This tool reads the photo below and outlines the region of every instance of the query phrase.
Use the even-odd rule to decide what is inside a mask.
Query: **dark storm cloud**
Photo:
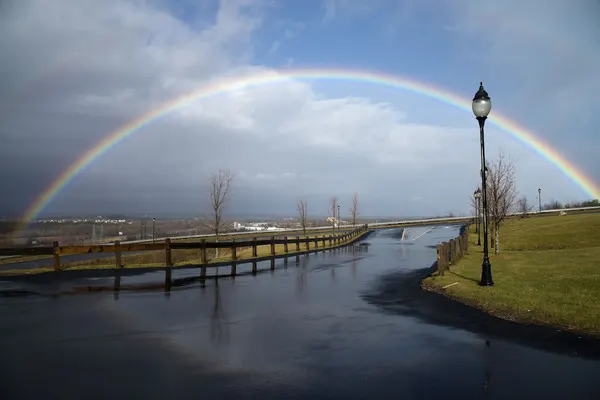
[[[326,215],[328,198],[338,195],[344,205],[356,190],[363,200],[366,214],[406,215],[454,212],[469,209],[464,193],[472,193],[478,179],[477,142],[477,135],[432,120],[431,125],[408,123],[406,115],[388,104],[374,102],[364,98],[328,98],[306,83],[286,81],[279,84],[254,87],[205,99],[150,122],[95,160],[56,197],[45,211],[51,213],[120,212],[167,213],[175,210],[197,214],[205,211],[208,176],[220,168],[230,168],[236,175],[230,212],[266,210],[293,216],[298,198],[307,198],[315,214]],[[236,1],[221,1],[215,15],[202,8],[197,15],[169,14],[173,10],[162,1],[88,0],[59,1],[47,8],[44,1],[25,0],[2,3],[11,10],[0,15],[0,46],[4,62],[0,64],[0,190],[0,214],[22,210],[68,167],[97,143],[126,124],[180,96],[197,89],[221,73],[267,71],[266,67],[248,67],[254,55],[253,35],[261,22],[260,14]],[[506,139],[506,135],[489,139],[494,146],[508,145],[512,153],[525,159],[532,154]],[[418,121],[431,121],[431,114],[445,118],[428,107]],[[534,158],[527,166],[533,171],[542,161]],[[528,180],[527,186],[537,185],[538,177]],[[548,180],[557,171],[543,171]],[[596,164],[581,162],[593,171]],[[470,178],[456,179],[458,173]]]

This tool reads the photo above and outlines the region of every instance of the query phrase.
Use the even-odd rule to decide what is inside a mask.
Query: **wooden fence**
[[[200,250],[200,258],[201,276],[206,277],[206,267],[226,263],[231,264],[231,275],[236,276],[236,263],[253,262],[252,271],[256,272],[256,264],[258,260],[271,259],[271,269],[274,269],[274,261],[276,257],[298,255],[316,251],[331,249],[349,244],[359,238],[368,231],[368,225],[363,225],[352,231],[328,236],[302,238],[298,235],[294,238],[283,237],[279,239],[274,236],[265,239],[256,237],[243,241],[234,239],[223,241],[208,241],[204,239],[193,242],[172,242],[170,238],[158,243],[132,243],[122,244],[118,242],[109,245],[75,246],[60,246],[58,242],[54,242],[53,246],[18,248],[0,248],[0,256],[20,255],[25,256],[53,255],[53,271],[61,271],[61,255],[70,255],[100,253],[114,253],[115,269],[124,268],[121,257],[125,252],[164,251],[165,268],[174,267],[172,254],[172,250]],[[207,253],[207,249],[230,249],[230,259],[211,264]],[[238,256],[238,250],[252,248],[252,257],[241,259]],[[269,254],[258,254],[259,246],[270,246]],[[283,245],[283,252],[276,252],[276,245]]]
[[[437,252],[437,271],[442,277],[445,271],[449,270],[450,266],[455,264],[468,252],[468,236],[469,226],[467,225],[463,230],[462,234],[451,240],[437,244],[436,248]]]

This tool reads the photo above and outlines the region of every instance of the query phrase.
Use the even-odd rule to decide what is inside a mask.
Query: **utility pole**
[[[155,240],[155,225],[156,219],[154,218],[152,218],[152,241],[154,244]]]
[[[539,208],[539,212],[540,214],[542,209],[541,202],[541,188],[538,188],[538,194]]]

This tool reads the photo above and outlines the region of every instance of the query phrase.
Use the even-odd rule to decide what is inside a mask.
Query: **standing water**
[[[377,230],[362,243],[363,251],[340,250],[302,256],[298,265],[292,257],[286,265],[278,259],[276,271],[193,283],[169,291],[123,291],[117,296],[107,292],[78,295],[0,296],[0,354],[2,398],[119,399],[145,398],[210,399],[226,398],[297,399],[454,398],[522,398],[591,399],[600,396],[600,364],[597,354],[573,343],[542,335],[538,328],[525,327],[493,318],[420,289],[418,284],[435,258],[435,244],[458,235],[458,227],[437,226],[402,241],[403,229]],[[138,281],[163,279],[160,272],[129,279]],[[199,273],[195,270],[178,273],[182,276]]]

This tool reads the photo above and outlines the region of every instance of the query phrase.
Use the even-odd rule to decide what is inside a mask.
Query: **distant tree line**
[[[594,200],[589,200],[577,202],[576,201],[572,202],[564,203],[564,204],[558,201],[554,200],[542,205],[542,210],[563,209],[578,208],[589,207],[600,206],[600,199],[592,199]]]

